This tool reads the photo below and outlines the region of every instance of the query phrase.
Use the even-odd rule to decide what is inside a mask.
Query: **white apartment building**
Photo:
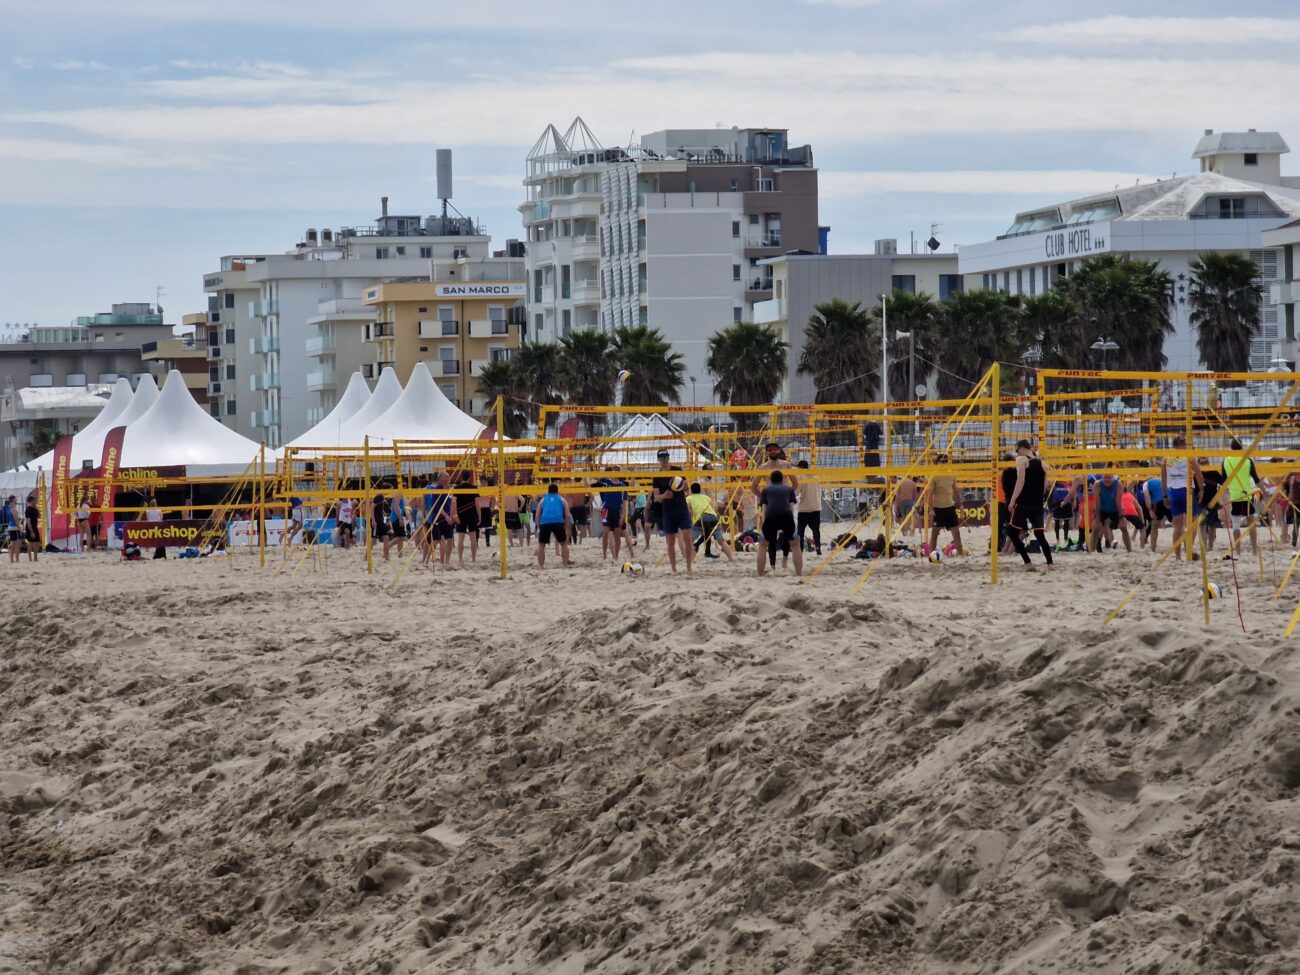
[[[1240,252],[1257,262],[1266,291],[1261,308],[1262,329],[1252,348],[1251,369],[1267,370],[1279,337],[1279,308],[1273,283],[1279,281],[1279,252],[1276,242],[1265,242],[1266,232],[1300,215],[1300,177],[1283,177],[1279,158],[1290,150],[1278,132],[1247,132],[1217,133],[1207,129],[1192,154],[1200,163],[1200,173],[1122,187],[1017,214],[1007,231],[994,240],[959,248],[959,264],[962,275],[978,275],[984,287],[1028,295],[1045,292],[1091,255],[1118,253],[1156,262],[1174,278],[1175,292],[1171,317],[1177,331],[1166,340],[1165,351],[1171,372],[1201,369],[1187,301],[1191,261],[1206,251]]]
[[[248,280],[247,269],[250,265],[267,259],[268,255],[226,256],[221,259],[219,270],[204,275],[204,290],[208,292],[207,331],[207,356],[209,371],[210,412],[213,417],[245,437],[256,440],[263,438],[265,432],[254,426],[254,397],[247,385],[260,362],[250,347],[249,339],[258,333],[260,324],[250,313],[250,307],[260,296],[260,285]]]
[[[552,342],[576,329],[612,329],[644,323],[660,329],[683,358],[700,402],[712,402],[712,383],[704,367],[708,338],[722,327],[753,318],[755,305],[771,297],[771,275],[759,262],[787,251],[820,252],[825,242],[817,221],[817,175],[809,146],[789,147],[784,129],[665,130],[644,135],[637,146],[604,149],[580,118],[563,134],[549,125],[529,154],[522,213],[528,244],[528,339]]]
[[[1300,220],[1295,220],[1262,234],[1263,246],[1278,249],[1281,267],[1278,277],[1270,286],[1269,300],[1278,307],[1280,315],[1278,341],[1274,346],[1270,368],[1294,371],[1300,359],[1300,345],[1296,331],[1297,305],[1300,301],[1300,276],[1297,251],[1300,251]]]
[[[275,448],[306,431],[335,406],[353,372],[366,360],[364,325],[373,320],[373,310],[361,304],[365,288],[377,282],[407,278],[428,279],[432,262],[487,257],[490,239],[474,221],[465,217],[390,215],[386,196],[375,225],[306,231],[303,242],[283,254],[224,259],[221,265],[243,263],[237,294],[247,295],[248,332],[237,331],[238,340],[246,343],[252,360],[247,376],[239,376],[238,414],[246,415],[252,436]]]

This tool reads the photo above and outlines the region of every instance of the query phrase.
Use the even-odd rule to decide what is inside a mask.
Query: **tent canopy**
[[[434,381],[426,365],[420,361],[414,367],[405,389],[389,409],[367,426],[364,432],[372,439],[390,443],[399,440],[470,440],[478,438],[485,428],[482,424],[460,410],[448,400]]]
[[[195,402],[179,371],[172,370],[152,407],[142,416],[127,424],[120,463],[121,467],[145,467],[184,466],[188,468],[209,468],[202,473],[234,473],[243,470],[257,456],[261,446],[221,424]]]
[[[101,410],[85,428],[74,435],[70,457],[73,470],[79,470],[83,461],[89,459],[97,466],[101,458],[103,441],[109,429],[119,424],[118,418],[131,406],[133,395],[129,381],[121,376],[113,385],[111,395]],[[26,464],[32,470],[40,469],[53,470],[54,454],[51,450]],[[153,391],[155,398],[157,391],[154,386]],[[151,377],[148,385],[153,386]],[[140,386],[146,386],[143,379]]]
[[[300,438],[303,446],[332,447],[361,447],[370,426],[392,406],[402,394],[402,387],[393,367],[386,367],[382,372],[370,399],[346,421],[338,426],[335,431],[327,432],[327,441],[308,444]]]
[[[370,389],[361,373],[358,371],[353,373],[343,395],[330,413],[314,426],[292,441],[286,446],[337,446],[337,437],[343,426],[363,409],[372,398]]]
[[[692,459],[693,450],[682,437],[682,430],[658,414],[635,414],[604,443],[598,448],[594,459],[596,464],[603,467],[650,468],[658,466],[657,452],[662,449],[668,449],[671,463],[681,465]],[[630,438],[635,442],[627,443]]]

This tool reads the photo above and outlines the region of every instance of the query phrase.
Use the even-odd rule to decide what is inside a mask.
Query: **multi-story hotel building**
[[[523,259],[492,258],[476,261],[434,262],[432,280],[379,283],[366,289],[363,300],[376,319],[364,327],[371,351],[362,369],[368,377],[377,377],[384,367],[392,366],[404,382],[417,362],[425,362],[443,394],[461,410],[483,420],[491,406],[479,394],[477,377],[488,363],[508,360],[521,341],[525,293]]]
[[[644,323],[660,329],[685,360],[688,375],[695,376],[702,403],[712,400],[712,385],[704,366],[708,337],[733,322],[752,319],[755,305],[772,297],[771,275],[760,261],[789,251],[824,252],[824,230],[818,226],[817,175],[810,146],[791,147],[785,129],[744,129],[664,130],[643,136],[638,146],[603,148],[580,118],[563,134],[549,125],[528,156],[522,212],[527,242],[528,338],[552,342],[576,329],[612,329]]]
[[[260,322],[250,313],[260,294],[260,286],[248,278],[247,269],[252,264],[267,259],[268,255],[222,257],[219,270],[204,275],[204,288],[208,293],[206,358],[209,368],[209,410],[212,416],[242,435],[255,440],[262,439],[265,433],[253,425],[257,411],[253,409],[254,396],[247,386],[261,360],[253,351],[251,340],[260,334]]]
[[[364,326],[374,315],[362,302],[364,290],[376,282],[404,278],[429,278],[431,261],[485,258],[490,240],[473,219],[457,216],[389,215],[387,197],[374,225],[306,231],[303,241],[285,254],[223,259],[222,271],[205,276],[205,287],[216,291],[225,313],[225,293],[233,291],[237,301],[247,296],[246,335],[236,324],[236,338],[248,345],[251,363],[245,376],[236,359],[234,370],[239,387],[237,413],[247,415],[252,437],[275,447],[294,438],[329,413],[365,356]],[[224,280],[240,264],[238,280]]]
[[[1192,154],[1200,163],[1199,173],[1114,188],[1082,198],[1048,205],[1017,214],[1006,232],[992,241],[960,247],[959,264],[962,275],[978,277],[984,287],[1028,295],[1045,292],[1089,256],[1115,252],[1155,261],[1175,279],[1172,319],[1176,330],[1164,345],[1170,371],[1194,370],[1201,367],[1187,301],[1191,260],[1208,250],[1245,253],[1258,263],[1266,293],[1261,306],[1262,330],[1252,346],[1251,369],[1267,370],[1279,337],[1278,292],[1269,286],[1279,280],[1279,241],[1265,238],[1266,232],[1300,216],[1300,177],[1283,177],[1279,158],[1290,149],[1277,132],[1216,133],[1207,130]]]

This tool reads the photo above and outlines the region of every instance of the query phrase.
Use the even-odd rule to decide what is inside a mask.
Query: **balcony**
[[[307,424],[309,428],[313,427],[322,421],[328,412],[324,407],[312,407],[307,410]]]
[[[376,341],[386,338],[392,338],[394,334],[394,324],[391,322],[375,322],[366,325],[365,338],[368,341]]]
[[[272,336],[263,336],[250,339],[250,354],[257,355],[265,355],[274,352],[278,352],[280,348],[278,337]]]
[[[308,324],[317,324],[324,321],[343,320],[355,320],[370,319],[374,317],[375,310],[373,306],[366,305],[358,298],[324,300],[319,302],[317,314],[307,319]]]
[[[278,302],[275,300],[260,300],[249,302],[249,313],[250,317],[263,318],[278,314]]]
[[[335,374],[333,369],[323,369],[317,371],[311,372],[306,375],[306,386],[309,391],[319,391],[323,389],[333,387],[335,383]]]
[[[305,343],[305,352],[308,357],[319,358],[334,355],[335,349],[334,336],[319,336],[307,339]]]
[[[218,310],[209,310],[206,314],[206,321],[210,324],[216,324],[221,322],[221,312]]]
[[[507,337],[510,333],[509,323],[504,319],[490,319],[488,320],[474,320],[469,322],[469,338],[475,338]]]
[[[428,339],[456,336],[460,334],[460,324],[457,320],[443,319],[419,320],[419,338]]]
[[[773,281],[772,277],[751,279],[746,286],[745,297],[747,301],[756,302],[770,298],[773,288]]]
[[[253,411],[251,416],[252,424],[255,428],[264,428],[277,427],[279,424],[279,413],[275,410],[264,410],[260,411]]]
[[[374,363],[363,363],[361,366],[361,371],[364,379],[374,379],[378,373]]]
[[[451,377],[459,376],[461,374],[460,365],[460,361],[456,359],[441,359],[430,362],[431,371],[434,376]]]
[[[280,381],[278,373],[263,373],[254,375],[250,377],[250,387],[252,391],[260,391],[271,390],[280,388]]]
[[[1268,296],[1269,302],[1273,304],[1291,304],[1300,302],[1300,280],[1294,281],[1282,281],[1274,282],[1269,285]]]
[[[209,345],[207,348],[206,358],[210,361],[220,360],[222,357],[222,349],[220,345]]]
[[[574,236],[572,246],[572,256],[575,261],[588,260],[598,260],[601,256],[600,250],[599,237],[594,235]]]
[[[595,279],[584,279],[574,281],[572,292],[575,304],[599,304],[601,298],[599,281]]]
[[[784,321],[786,317],[783,301],[778,298],[754,302],[753,321],[758,324],[767,324]]]
[[[209,381],[207,384],[207,395],[210,397],[220,397],[223,393],[223,384],[219,381]]]
[[[555,289],[553,285],[545,285],[543,286],[534,286],[533,291],[533,299],[535,303],[552,303],[555,299]]]

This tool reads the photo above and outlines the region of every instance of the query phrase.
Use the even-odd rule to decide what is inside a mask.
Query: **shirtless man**
[[[906,536],[914,533],[917,529],[916,519],[913,514],[917,501],[917,483],[909,476],[904,476],[898,481],[894,503],[894,511],[896,523],[899,527],[899,534]]]

